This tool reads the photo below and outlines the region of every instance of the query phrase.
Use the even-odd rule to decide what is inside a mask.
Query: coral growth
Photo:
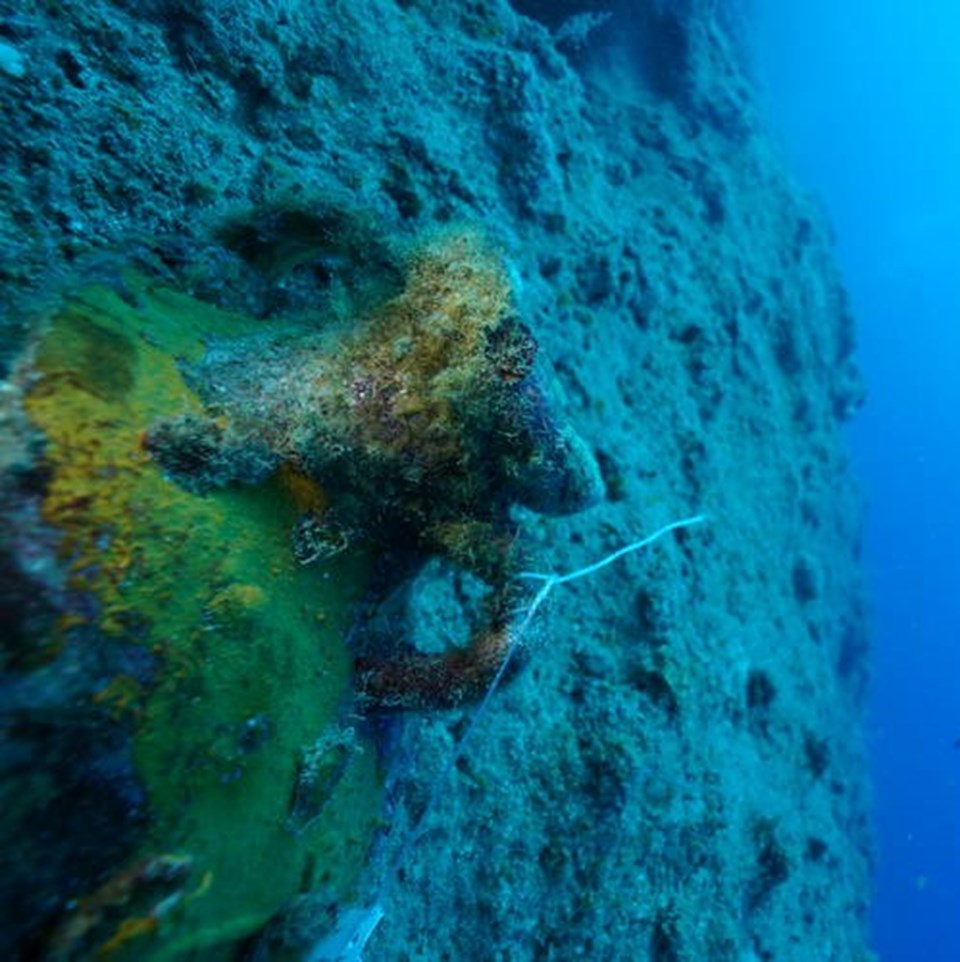
[[[392,554],[393,580],[411,575],[430,555],[439,555],[472,572],[493,588],[486,617],[464,649],[440,657],[396,653],[358,660],[357,683],[361,695],[380,706],[421,707],[454,703],[480,695],[505,654],[516,564],[516,534],[508,509],[513,502],[554,515],[582,510],[599,500],[603,487],[596,460],[580,437],[554,412],[546,366],[538,359],[536,341],[517,316],[511,284],[501,260],[472,233],[459,231],[427,243],[409,259],[404,290],[351,329],[295,338],[216,344],[190,376],[208,411],[159,422],[147,435],[147,447],[171,475],[191,490],[210,489],[234,482],[257,484],[278,469],[303,487],[315,482],[323,488],[322,506],[310,506],[294,533],[297,556],[306,561],[336,553],[348,543],[369,543]]]

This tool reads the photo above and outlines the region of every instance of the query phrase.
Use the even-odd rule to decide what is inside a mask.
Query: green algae
[[[134,732],[134,758],[149,801],[149,827],[140,858],[177,854],[189,860],[190,874],[177,890],[160,897],[132,891],[84,933],[84,952],[141,959],[230,958],[232,942],[255,933],[292,898],[319,888],[342,900],[351,896],[379,819],[381,787],[374,749],[358,737],[339,737],[349,703],[351,662],[344,643],[350,608],[367,580],[369,558],[346,552],[320,570],[297,565],[289,541],[303,488],[280,476],[256,489],[229,489],[204,496],[187,492],[163,476],[143,449],[142,436],[157,419],[199,409],[199,402],[181,376],[181,362],[200,359],[205,339],[261,332],[263,325],[131,277],[123,297],[110,288],[92,287],[75,296],[51,321],[35,350],[25,409],[46,438],[49,481],[43,505],[44,519],[62,534],[62,560],[77,598],[95,601],[97,632],[112,644],[148,651],[156,667],[149,680],[121,674],[105,680],[95,700]],[[313,785],[309,811],[289,819],[304,759],[328,746],[338,756],[319,792]],[[93,627],[82,605],[62,620],[61,637]]]

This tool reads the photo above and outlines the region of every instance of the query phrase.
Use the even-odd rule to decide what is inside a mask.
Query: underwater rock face
[[[178,364],[200,356],[202,336],[243,335],[243,320],[127,275],[123,298],[102,287],[78,292],[37,330],[35,343],[7,385],[6,450],[19,453],[3,476],[4,559],[18,580],[9,604],[19,630],[3,637],[2,701],[4,793],[3,844],[15,861],[0,881],[5,915],[1,943],[8,957],[168,959],[219,951],[255,934],[297,895],[316,890],[333,902],[348,897],[366,860],[380,813],[382,784],[373,747],[344,718],[351,668],[342,639],[349,610],[364,586],[368,564],[357,552],[327,564],[322,580],[297,565],[287,535],[298,511],[294,498],[276,482],[256,491],[200,496],[168,482],[143,449],[143,435],[158,419],[200,404],[183,380]]]
[[[240,893],[253,908],[233,928],[223,880],[250,877],[243,854],[216,832],[216,817],[242,799],[258,826],[256,867],[281,873],[289,905],[314,905],[300,896],[301,877],[321,892],[314,918],[384,907],[364,950],[367,962],[418,958],[863,961],[871,848],[858,732],[868,669],[858,547],[861,503],[850,477],[840,423],[856,411],[863,394],[854,363],[853,322],[832,260],[829,225],[792,181],[765,133],[740,58],[734,3],[365,0],[362,4],[225,4],[213,0],[51,4],[46,11],[2,15],[4,41],[20,67],[0,74],[0,106],[7,130],[18,132],[0,158],[0,268],[7,359],[37,333],[22,306],[136,261],[148,274],[261,321],[191,335],[193,382],[177,386],[193,403],[163,405],[124,423],[113,406],[136,385],[122,372],[154,370],[151,340],[164,323],[146,324],[126,347],[78,320],[50,371],[83,361],[102,425],[136,424],[136,432],[183,414],[206,426],[217,347],[240,336],[275,341],[280,320],[313,312],[318,339],[398,296],[396,276],[364,290],[365,276],[389,276],[390,246],[454,224],[476,224],[504,250],[523,323],[531,332],[563,388],[549,407],[596,454],[606,499],[583,514],[522,519],[531,568],[572,571],[672,519],[703,511],[711,516],[696,534],[660,544],[558,592],[536,616],[526,670],[483,711],[463,756],[451,765],[453,745],[473,717],[471,708],[408,715],[379,733],[388,771],[386,826],[370,860],[370,821],[377,813],[373,745],[358,753],[341,715],[350,657],[334,629],[322,656],[306,643],[321,611],[343,626],[337,590],[313,604],[332,563],[334,585],[360,594],[370,570],[337,568],[345,557],[299,566],[290,548],[290,531],[314,495],[291,486],[214,488],[203,496],[160,476],[141,448],[148,490],[166,508],[172,502],[179,537],[195,529],[176,561],[216,564],[227,537],[242,553],[216,578],[175,566],[150,614],[174,620],[182,586],[195,627],[178,632],[171,669],[129,664],[93,710],[126,726],[101,748],[115,764],[84,798],[114,798],[137,815],[116,848],[88,859],[70,898],[94,897],[112,877],[102,865],[120,860],[121,881],[136,877],[141,819],[160,806],[170,827],[183,800],[160,777],[170,756],[189,796],[218,800],[202,808],[193,845],[218,866],[209,885],[196,859],[183,882],[181,932],[202,932],[201,946],[168,942],[170,959],[225,947],[252,934],[278,907],[255,885]],[[53,523],[93,518],[103,502],[71,500],[68,487],[40,513],[49,473],[28,438],[18,458],[16,495],[3,501],[15,542],[26,525],[42,558],[56,557],[62,536]],[[15,610],[16,652],[4,652],[5,693],[33,669],[29,641],[60,619],[64,585],[16,553],[0,569],[41,588],[0,595]],[[468,622],[460,596],[470,594],[454,576],[440,592],[434,568],[421,570],[396,600],[399,629]],[[94,628],[144,632],[111,586],[122,583],[124,541],[107,544],[111,581],[101,585]],[[325,933],[279,918],[264,943],[282,956],[324,943]],[[38,886],[48,926],[63,916],[59,849]],[[162,740],[137,744],[136,711],[187,734],[182,756]],[[332,832],[311,820],[331,781],[345,793],[328,813],[334,827],[363,801],[355,830]],[[538,478],[505,498],[552,511]],[[275,609],[255,576],[282,572],[284,604]],[[328,547],[330,532],[308,526],[300,533],[303,555]],[[99,477],[116,493],[131,462],[113,460]],[[160,945],[166,921],[139,933],[129,951]],[[57,430],[57,405],[36,399],[34,422]],[[226,476],[259,477],[260,460],[218,466]],[[98,945],[127,931],[105,911]],[[317,705],[315,680],[331,667],[337,680]],[[335,214],[346,206],[366,211],[374,229]],[[165,378],[178,370],[176,344],[163,346]],[[104,549],[95,537],[71,545],[84,558]],[[170,891],[141,893],[147,915]],[[104,345],[128,362],[98,366]],[[210,703],[224,672],[237,686]],[[344,871],[329,890],[318,864]],[[221,443],[198,437],[200,462]],[[523,358],[523,332],[503,330]],[[127,751],[147,774],[128,778]],[[96,436],[79,432],[79,450],[89,452]],[[276,639],[276,611],[293,613]],[[96,327],[112,327],[95,312],[82,315]]]

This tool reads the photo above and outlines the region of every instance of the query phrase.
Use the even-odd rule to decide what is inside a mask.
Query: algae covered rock
[[[201,355],[203,338],[249,331],[252,323],[132,278],[124,298],[103,287],[81,291],[50,319],[9,387],[5,448],[30,447],[43,454],[4,475],[5,564],[18,579],[16,599],[35,598],[29,625],[4,640],[4,724],[14,735],[4,752],[3,847],[17,857],[4,882],[6,952],[32,945],[47,958],[75,958],[110,953],[136,959],[210,957],[262,928],[290,899],[317,889],[333,901],[350,898],[379,817],[380,785],[375,752],[345,719],[350,666],[343,640],[348,608],[364,586],[368,564],[353,551],[327,564],[322,577],[296,563],[288,535],[299,510],[295,492],[279,478],[257,490],[221,490],[202,497],[169,481],[144,448],[143,435],[158,419],[199,409],[199,402],[180,374],[181,361]]]
[[[362,952],[367,962],[436,958],[777,960],[863,962],[872,852],[860,736],[870,643],[858,559],[861,514],[840,425],[861,400],[852,323],[824,214],[796,185],[761,122],[738,0],[527,0],[269,4],[116,0],[105,4],[43,4],[4,18],[4,39],[24,55],[25,76],[0,75],[0,104],[9,134],[0,156],[0,365],[36,345],[0,398],[0,694],[6,742],[0,756],[0,833],[4,849],[0,955],[255,956],[248,934],[272,957],[355,948],[382,905],[384,915]],[[528,599],[510,572],[578,570],[670,519],[705,511],[715,522],[554,594],[525,640],[532,665],[485,706],[478,725],[467,697],[482,689]],[[154,265],[173,287],[261,321],[256,324],[131,280],[124,296],[89,290],[54,314],[45,337],[23,310],[115,265],[118,248],[125,264]],[[287,362],[295,373],[368,374],[330,407],[357,414],[339,462],[322,427],[284,407],[316,391],[307,378],[277,392]],[[353,659],[374,705],[454,707],[375,722],[391,758],[383,832],[366,858],[379,807],[374,760],[346,680]],[[457,324],[408,325],[412,305],[442,292],[441,278],[471,279],[493,310],[468,339]],[[595,482],[594,451],[608,496],[583,516],[533,517],[517,506],[562,512]],[[463,241],[455,225],[479,223],[507,250],[512,270]],[[301,427],[291,441],[265,437],[256,399],[276,400],[269,424]],[[342,602],[362,592],[361,623],[344,646]],[[517,409],[528,456],[495,435]],[[396,250],[424,235],[432,241],[402,265]],[[564,391],[555,402],[543,359],[548,356]],[[278,317],[315,319],[277,329]],[[522,314],[509,294],[522,282]]]

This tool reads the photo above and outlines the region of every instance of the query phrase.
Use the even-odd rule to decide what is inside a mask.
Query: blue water
[[[770,108],[801,180],[825,199],[837,231],[838,251],[859,323],[861,361],[870,389],[870,401],[851,429],[850,440],[869,504],[865,558],[873,595],[874,678],[868,723],[868,744],[873,774],[877,861],[871,943],[883,962],[958,962],[960,955],[960,615],[960,113],[960,5],[954,0],[925,0],[919,3],[810,0],[802,4],[762,0],[761,67],[767,79]]]

